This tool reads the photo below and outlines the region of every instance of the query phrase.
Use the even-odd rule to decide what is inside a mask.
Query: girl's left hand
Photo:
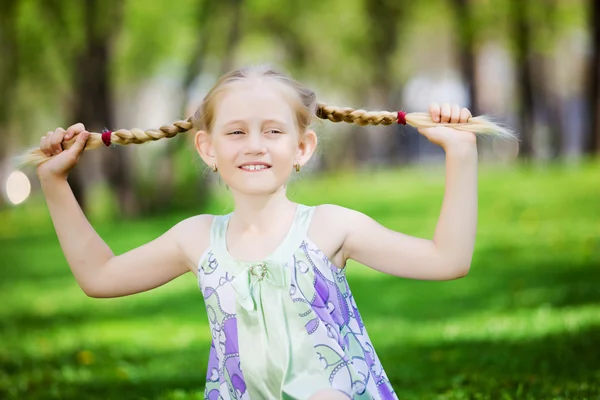
[[[437,126],[435,127],[418,129],[419,133],[425,136],[431,142],[439,145],[446,151],[451,148],[455,147],[476,146],[476,137],[473,132],[458,130],[445,126]],[[450,106],[447,102],[441,105],[432,102],[429,107],[429,112],[433,121],[437,123],[466,123],[472,116],[470,111],[466,108],[461,108],[457,105]]]

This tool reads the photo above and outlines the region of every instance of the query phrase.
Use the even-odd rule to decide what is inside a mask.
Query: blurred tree
[[[584,152],[591,155],[593,154],[600,155],[600,2],[597,0],[589,0],[589,28],[591,35],[591,51],[589,69],[588,101],[589,103],[589,116],[590,126],[586,141],[584,144]]]
[[[518,104],[519,126],[521,144],[519,152],[520,156],[524,158],[530,158],[533,154],[534,110],[534,98],[532,72],[531,60],[530,60],[532,36],[529,15],[530,3],[517,0],[510,0],[510,12],[509,17],[513,24],[512,31],[516,47],[516,56]]]
[[[562,33],[560,29],[561,18],[558,0],[546,0],[542,2],[536,0],[529,3],[530,7],[529,22],[531,29],[531,42],[538,44],[530,47],[529,64],[533,94],[533,131],[541,135],[546,133],[548,137],[546,148],[549,158],[555,158],[560,155],[563,148],[563,133],[560,109],[560,99],[557,92],[554,54],[557,40]]]
[[[111,127],[115,126],[112,102],[112,93],[111,76],[109,70],[112,57],[112,45],[119,31],[122,20],[123,3],[119,0],[84,0],[83,5],[83,22],[82,26],[84,38],[83,46],[76,56],[76,68],[74,68],[75,92],[74,97],[79,100],[74,103],[72,120],[85,122],[87,129],[99,132],[105,127]],[[103,153],[101,162],[108,182],[118,197],[121,215],[132,216],[140,209],[135,195],[131,168],[127,149],[121,146],[117,146]],[[70,182],[74,192],[81,204],[85,204],[85,186],[86,174],[82,168],[75,169],[70,177]]]
[[[303,31],[302,22],[303,18],[310,19],[310,15],[306,15],[305,4],[296,0],[292,0],[278,7],[270,7],[260,2],[255,3],[255,15],[250,15],[248,24],[251,28],[255,22],[262,33],[274,38],[275,42],[285,51],[285,63],[293,70],[301,74],[306,67],[310,51],[308,47],[307,38]]]
[[[210,39],[221,34],[215,26],[210,24],[211,19],[215,20],[218,13],[228,22],[227,27],[226,39],[219,64],[219,76],[233,69],[233,59],[241,34],[242,11],[244,0],[229,0],[225,2],[214,0],[198,0],[195,5],[195,22],[197,27],[194,37],[191,54],[184,68],[181,86],[181,114],[187,118],[186,111],[190,100],[189,95],[197,78],[205,72],[205,66],[208,55]],[[187,142],[182,136],[175,140],[171,140],[166,144],[164,153],[159,156],[158,162],[161,170],[156,187],[156,194],[153,198],[145,198],[144,207],[146,212],[164,211],[173,208],[177,180],[175,176],[176,170],[175,161],[177,153],[181,151]],[[205,200],[208,189],[208,182],[205,175],[199,173],[196,185],[200,201]],[[198,207],[198,199],[193,202]]]
[[[371,65],[371,69],[364,72],[370,74],[369,94],[370,104],[380,109],[395,110],[398,102],[394,95],[402,91],[399,85],[393,80],[394,74],[392,68],[392,57],[398,50],[399,29],[405,16],[405,2],[401,0],[394,1],[382,0],[365,0],[366,13],[368,18],[368,44],[365,49],[365,56]],[[406,150],[408,146],[408,136],[397,134],[399,128],[395,125],[385,127],[369,128],[368,141],[371,147],[368,155],[371,161],[382,161],[386,163],[406,163],[413,154]],[[361,133],[357,131],[353,136],[353,143],[362,145],[361,140],[356,141],[356,135]],[[354,146],[354,154],[359,155],[365,151]]]
[[[223,74],[233,69],[233,64],[234,52],[240,40],[241,30],[242,8],[243,8],[244,0],[227,0],[227,14],[231,15],[231,20],[228,25],[227,40],[225,45],[224,52],[220,68],[220,74]]]
[[[105,127],[114,127],[111,78],[109,70],[112,56],[112,44],[119,31],[119,26],[122,20],[122,2],[117,0],[104,1],[96,0],[86,0],[79,3],[80,18],[72,27],[79,33],[74,37],[59,29],[48,29],[56,35],[52,43],[54,47],[53,51],[58,51],[62,45],[69,49],[69,55],[65,58],[65,62],[73,62],[71,66],[66,67],[68,78],[72,91],[69,97],[71,114],[68,120],[85,123],[87,130],[98,132]],[[119,198],[120,214],[132,216],[138,208],[133,190],[131,171],[129,166],[127,149],[119,146],[100,154],[103,174]],[[92,166],[90,157],[85,157],[69,176],[69,183],[78,202],[85,211],[89,206],[86,196],[90,170]],[[65,25],[73,11],[73,4],[54,0],[41,2],[39,6],[48,19],[47,23],[51,26],[60,27]]]
[[[11,116],[14,110],[13,105],[15,101],[17,85],[19,81],[19,71],[17,62],[19,55],[19,50],[17,36],[16,19],[17,9],[17,0],[5,0],[0,3],[0,51],[3,55],[0,59],[0,105],[0,147],[0,184],[4,184],[9,173],[6,159],[10,148],[10,142],[12,135]],[[0,208],[5,205],[5,201],[4,196],[0,195]],[[0,193],[4,190],[0,189]]]
[[[196,2],[194,15],[197,23],[197,29],[195,34],[190,57],[185,65],[181,87],[181,115],[186,118],[187,105],[190,100],[189,96],[196,78],[203,73],[207,56],[209,39],[210,40],[209,17],[213,15],[218,4],[218,0],[200,0]],[[155,197],[145,197],[144,206],[144,212],[154,212],[166,210],[171,208],[175,189],[176,176],[175,159],[176,155],[186,144],[184,137],[178,137],[167,142],[164,153],[158,158],[159,168],[162,172],[157,179],[158,183],[155,188]],[[200,173],[199,182],[200,194],[207,190],[206,179]]]
[[[19,44],[25,50],[15,55],[14,61],[19,70],[17,80],[13,73],[8,74],[19,89],[16,103],[15,118],[19,118],[19,129],[28,128],[32,120],[39,120],[45,112],[53,115],[53,119],[85,122],[87,130],[99,131],[106,126],[112,126],[113,120],[111,101],[111,82],[109,70],[112,42],[117,34],[120,21],[121,1],[113,0],[109,1],[87,0],[80,2],[66,2],[58,0],[32,1],[19,1],[15,15],[1,13],[15,23],[13,28]],[[104,153],[103,170],[111,185],[117,192],[123,213],[132,214],[136,208],[132,194],[130,174],[124,149]],[[89,162],[89,157],[84,157],[78,166],[70,173],[69,182],[79,203],[85,211],[87,207],[85,196],[87,184],[90,180],[92,166]],[[24,118],[34,107],[37,119]],[[9,5],[3,1],[2,6]]]
[[[465,107],[469,108],[474,116],[479,114],[476,81],[476,69],[477,65],[476,60],[475,39],[475,33],[476,25],[474,19],[472,5],[469,0],[452,0],[452,4],[456,19],[459,39],[459,55],[460,68],[463,82],[467,85],[469,96],[469,102]]]

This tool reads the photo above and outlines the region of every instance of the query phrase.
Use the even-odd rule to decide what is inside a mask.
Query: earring
[[[218,166],[217,168],[216,164],[212,164],[212,168],[213,172],[217,172],[218,170]]]
[[[298,174],[300,171],[300,165],[299,163],[295,163],[294,166],[295,169]]]

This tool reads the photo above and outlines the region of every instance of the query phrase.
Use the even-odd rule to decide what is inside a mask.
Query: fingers
[[[453,123],[458,123],[460,119],[461,109],[457,104],[454,104],[451,109],[451,115],[450,122]]]
[[[441,122],[443,123],[447,123],[450,121],[451,115],[451,109],[449,104],[445,103],[441,105]]]
[[[429,107],[429,112],[433,121],[436,122],[440,122],[441,109],[440,108],[439,104],[434,102],[435,103],[431,103]]]
[[[66,132],[63,128],[57,128],[51,136],[50,139],[50,144],[51,152],[56,155],[60,153],[63,149],[61,144],[63,140],[64,136]]]
[[[466,108],[461,108],[458,104],[451,105],[447,103],[443,103],[441,106],[437,103],[431,103],[429,107],[429,112],[433,121],[440,123],[466,123],[472,116],[470,111]]]
[[[53,154],[50,150],[50,144],[49,139],[53,132],[49,131],[46,135],[41,138],[40,143],[40,149],[46,156],[50,156]]]
[[[461,123],[465,123],[469,121],[469,120],[472,116],[470,111],[466,108],[462,108],[460,114],[460,118],[459,122]]]
[[[72,152],[76,155],[78,155],[82,152],[85,147],[87,140],[90,135],[89,131],[83,131],[79,132],[75,142],[74,143],[69,149],[68,151]]]
[[[63,141],[69,140],[74,136],[86,131],[85,130],[84,124],[78,123],[71,126],[66,130],[60,127],[53,131],[48,131],[46,135],[41,138],[40,143],[40,149],[46,156],[51,156],[59,154],[64,150],[62,145]]]
[[[68,128],[65,136],[65,140],[70,140],[73,136],[85,131],[85,126],[81,123],[76,123]]]
[[[63,135],[65,131],[61,128],[58,128],[54,131],[48,131],[46,135],[41,138],[40,145],[40,149],[45,155],[50,156],[58,154],[63,150],[61,144]]]

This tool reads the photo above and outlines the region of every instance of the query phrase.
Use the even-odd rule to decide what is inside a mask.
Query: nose
[[[253,131],[247,135],[246,148],[246,154],[264,154],[266,151],[266,144],[265,139],[261,131],[257,132]]]

